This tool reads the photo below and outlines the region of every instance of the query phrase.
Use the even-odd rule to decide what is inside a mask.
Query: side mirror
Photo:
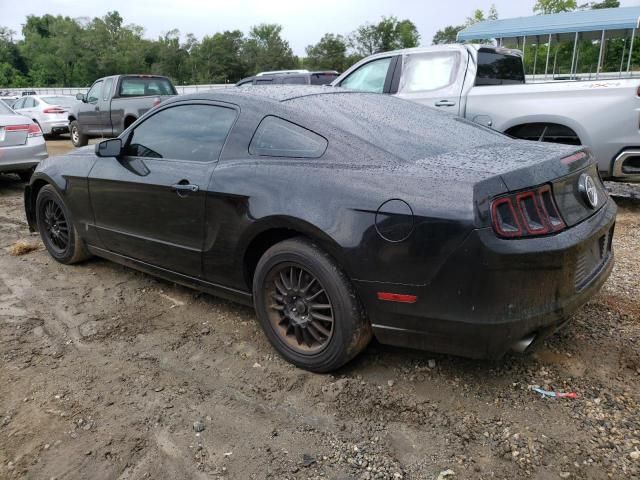
[[[95,149],[95,154],[99,157],[118,157],[121,155],[123,147],[122,144],[122,140],[119,138],[111,138],[113,139],[108,139],[96,144]]]
[[[78,100],[84,102],[82,103],[86,103],[86,98],[85,94],[81,93],[77,93],[75,97]]]

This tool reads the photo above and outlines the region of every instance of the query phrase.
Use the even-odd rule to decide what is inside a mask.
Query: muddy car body
[[[499,357],[512,348],[523,350],[561,324],[602,286],[613,265],[611,242],[616,209],[603,187],[588,149],[515,140],[448,114],[388,96],[316,87],[258,87],[201,93],[172,99],[143,117],[117,138],[45,161],[35,173],[24,197],[29,226],[40,231],[49,252],[62,263],[72,263],[95,254],[186,285],[255,306],[259,319],[275,349],[296,365],[316,371],[334,370],[357,354],[374,334],[382,342],[478,358]],[[63,218],[59,223],[51,208]]]

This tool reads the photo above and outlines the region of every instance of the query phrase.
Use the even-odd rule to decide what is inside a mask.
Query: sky
[[[192,32],[198,39],[218,31],[240,29],[246,33],[251,26],[261,23],[278,23],[283,26],[283,36],[290,44],[296,55],[304,55],[305,47],[318,41],[325,33],[348,34],[364,23],[377,21],[383,16],[393,15],[401,19],[409,19],[415,23],[421,35],[421,44],[429,45],[435,32],[444,26],[462,24],[476,7],[487,11],[491,4],[495,4],[501,18],[506,18],[531,15],[535,0],[296,0],[157,0],[149,1],[131,0],[85,1],[81,0],[0,0],[0,26],[5,26],[19,33],[27,15],[42,15],[46,14],[93,18],[117,9],[126,23],[134,23],[145,27],[145,37],[155,38],[177,27],[183,36]],[[640,0],[621,0],[621,6],[640,6]]]

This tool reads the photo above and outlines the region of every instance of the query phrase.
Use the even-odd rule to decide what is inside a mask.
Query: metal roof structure
[[[457,40],[462,41],[497,38],[510,38],[541,35],[612,30],[636,29],[640,27],[640,7],[622,7],[616,8],[589,10],[542,15],[480,22],[470,26],[458,33]]]

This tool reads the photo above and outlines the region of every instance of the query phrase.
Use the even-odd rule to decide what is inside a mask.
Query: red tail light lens
[[[491,216],[493,229],[500,237],[509,238],[518,238],[545,235],[565,229],[566,225],[557,208],[550,185],[546,185],[537,189],[498,198],[491,203]]]
[[[156,106],[160,105],[161,101],[161,98],[159,97],[155,97],[152,104],[152,107],[156,107]]]
[[[40,128],[37,124],[33,123],[28,126],[28,130],[27,135],[29,137],[33,137],[42,136],[42,132]]]
[[[43,111],[43,113],[52,114],[61,114],[66,112],[67,111],[59,107],[48,107],[50,108],[45,108]]]
[[[32,124],[9,125],[4,128],[6,132],[17,132],[22,131],[26,132],[28,137],[42,136],[42,132],[39,126],[34,123],[30,123]]]

